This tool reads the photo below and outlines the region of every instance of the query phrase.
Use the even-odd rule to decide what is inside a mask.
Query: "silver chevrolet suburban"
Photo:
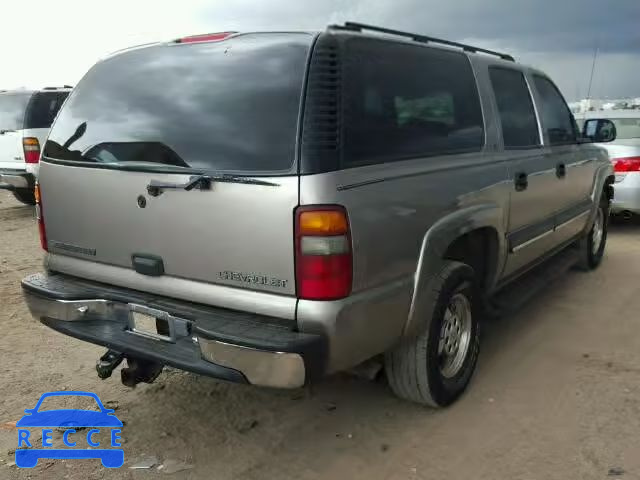
[[[63,106],[46,143],[42,157],[37,211],[46,272],[28,276],[22,284],[26,301],[34,317],[58,332],[108,348],[96,367],[104,379],[126,358],[120,378],[127,385],[153,381],[165,365],[225,380],[263,386],[293,388],[376,357],[383,359],[388,382],[398,397],[433,406],[446,406],[457,399],[470,381],[478,357],[480,317],[498,312],[502,292],[551,260],[591,270],[600,263],[605,246],[614,172],[604,150],[591,144],[615,139],[615,129],[608,120],[592,119],[582,135],[556,86],[543,72],[517,64],[509,55],[448,41],[350,22],[319,33],[223,33],[194,36],[125,50],[100,61],[83,78]]]

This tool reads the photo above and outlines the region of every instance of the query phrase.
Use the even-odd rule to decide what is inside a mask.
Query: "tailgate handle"
[[[187,182],[182,184],[164,182],[155,180],[151,180],[147,187],[147,191],[150,196],[155,197],[159,196],[163,190],[170,189],[174,189],[190,191],[195,188],[202,190],[209,190],[211,187],[211,177],[206,175],[198,175],[194,176],[191,176]]]
[[[149,276],[160,276],[164,274],[164,267],[162,258],[154,255],[140,254],[132,254],[132,264],[135,271],[141,274]]]

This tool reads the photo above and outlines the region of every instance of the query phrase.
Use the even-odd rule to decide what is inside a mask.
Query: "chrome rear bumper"
[[[0,170],[0,189],[12,190],[21,189],[29,189],[34,187],[35,179],[31,173],[11,170]]]
[[[257,316],[190,304],[133,291],[104,286],[100,295],[101,285],[62,275],[37,274],[26,278],[22,282],[24,298],[33,316],[47,326],[67,335],[104,346],[129,356],[141,358],[189,371],[230,381],[277,388],[297,388],[323,374],[326,354],[326,341],[318,335],[301,334]],[[138,333],[131,328],[132,311],[145,309],[171,325],[171,338],[160,339]]]
[[[611,207],[613,213],[618,213],[628,211],[633,213],[640,214],[640,172],[629,172],[631,173],[617,174],[617,182],[614,184],[615,192]]]

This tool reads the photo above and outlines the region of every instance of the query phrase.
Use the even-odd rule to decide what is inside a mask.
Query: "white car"
[[[620,214],[629,219],[632,215],[640,215],[640,110],[611,110],[607,111],[594,111],[576,115],[576,119],[581,127],[585,120],[593,118],[605,118],[611,120],[616,128],[617,136],[615,141],[599,145],[606,149],[613,164],[615,173],[614,198],[611,205],[612,213]]]
[[[34,186],[38,172],[40,153],[54,119],[72,87],[66,86],[60,88],[56,87],[48,87],[37,90],[0,90],[0,189],[10,190],[19,201],[26,204],[35,204],[34,193]]]

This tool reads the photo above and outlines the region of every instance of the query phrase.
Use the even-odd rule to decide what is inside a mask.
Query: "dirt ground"
[[[478,371],[467,394],[451,408],[437,412],[396,400],[383,382],[370,382],[343,375],[301,391],[278,391],[229,384],[172,370],[164,372],[155,383],[130,390],[120,384],[118,371],[107,381],[98,380],[93,366],[103,349],[54,333],[31,318],[21,298],[20,279],[41,267],[41,254],[32,208],[19,205],[9,194],[0,191],[0,479],[143,479],[150,478],[203,479],[318,479],[603,479],[617,473],[628,479],[640,479],[640,222],[615,225],[611,229],[606,257],[600,269],[590,274],[571,272],[550,287],[516,315],[486,325]],[[11,425],[48,390],[91,390],[117,409],[116,414],[123,422],[125,465],[117,470],[104,470],[98,460],[42,460],[35,469],[18,469],[13,463],[18,431]],[[134,470],[130,466],[153,456],[157,464],[150,469]],[[177,463],[190,468],[167,475]]]

